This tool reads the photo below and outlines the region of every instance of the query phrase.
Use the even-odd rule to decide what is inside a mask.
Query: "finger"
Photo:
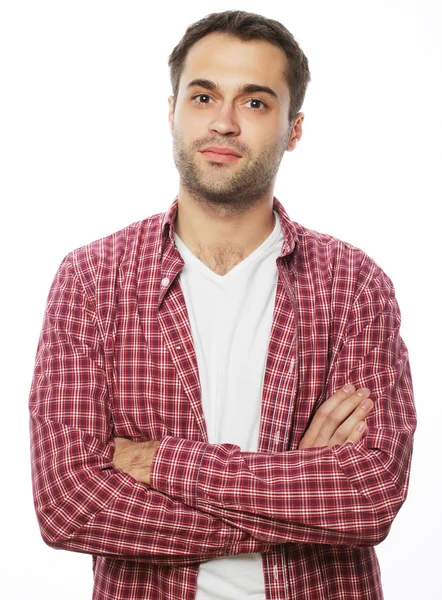
[[[341,403],[353,394],[355,393],[355,387],[351,384],[346,384],[325,401],[318,409],[316,413],[320,415],[327,416],[331,412]]]
[[[337,430],[370,394],[370,390],[367,388],[362,388],[350,395],[337,406],[333,411],[328,414],[319,431],[314,445],[328,445]]]
[[[368,427],[365,421],[361,421],[361,422],[357,424],[348,437],[346,441],[346,442],[350,442],[354,444],[358,443],[362,438],[366,431],[367,431]]]
[[[372,398],[365,398],[348,418],[344,421],[331,438],[329,444],[330,447],[336,444],[341,444],[345,443],[353,431],[359,423],[364,422],[374,405]]]
[[[316,439],[327,417],[337,406],[354,393],[355,388],[352,384],[347,384],[337,391],[320,406],[316,412],[311,423],[303,437],[301,443],[299,444],[299,448],[310,447],[314,445],[313,443]]]

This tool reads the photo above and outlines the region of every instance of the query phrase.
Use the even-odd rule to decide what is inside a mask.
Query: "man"
[[[44,541],[53,547],[93,554],[95,599],[324,599],[382,599],[379,568],[373,546],[383,540],[406,497],[416,420],[407,352],[399,333],[400,317],[391,280],[363,252],[328,235],[316,233],[294,223],[273,193],[277,171],[285,151],[292,151],[301,138],[304,116],[300,110],[310,76],[306,57],[289,32],[280,23],[238,10],[211,15],[191,26],[169,59],[174,95],[169,100],[175,163],[180,175],[179,193],[169,210],[68,254],[62,263],[50,291],[37,357],[30,402],[35,505]]]

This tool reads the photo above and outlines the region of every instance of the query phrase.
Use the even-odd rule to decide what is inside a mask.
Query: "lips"
[[[240,160],[240,157],[232,154],[224,154],[216,152],[205,151],[200,154],[207,160],[217,163],[234,163]]]
[[[238,157],[243,157],[240,153],[233,149],[228,147],[218,147],[214,146],[212,147],[208,147],[201,150],[202,153],[207,152],[215,153],[219,154],[228,155],[232,155]]]

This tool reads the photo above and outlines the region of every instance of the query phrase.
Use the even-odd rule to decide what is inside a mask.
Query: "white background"
[[[408,499],[401,510],[386,541],[378,547],[386,600],[441,599],[441,401],[440,254],[438,245],[442,124],[441,57],[441,5],[438,0],[300,1],[187,2],[151,4],[146,1],[6,1],[0,2],[0,168],[2,285],[1,292],[1,506],[2,526],[0,596],[6,600],[77,600],[91,597],[92,577],[90,556],[49,549],[41,540],[33,509],[30,474],[27,402],[37,342],[50,283],[61,260],[70,250],[118,230],[130,223],[167,209],[178,191],[178,176],[172,159],[172,142],[167,121],[167,97],[171,92],[166,59],[189,25],[211,12],[238,8],[279,20],[290,29],[308,57],[312,76],[304,107],[304,135],[296,150],[283,158],[275,191],[293,220],[348,241],[365,250],[394,281],[403,319],[402,334],[409,348],[419,420]]]

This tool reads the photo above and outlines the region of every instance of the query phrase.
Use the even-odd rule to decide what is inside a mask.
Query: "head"
[[[188,27],[183,37],[170,56],[169,63],[173,96],[169,97],[169,120],[174,142],[174,159],[184,186],[194,196],[213,203],[238,206],[253,203],[273,187],[280,162],[285,151],[292,151],[302,134],[303,115],[300,111],[310,77],[307,59],[292,35],[282,24],[259,15],[242,11],[228,11],[209,15]],[[199,151],[211,145],[231,147],[243,156],[233,164],[210,161]]]

